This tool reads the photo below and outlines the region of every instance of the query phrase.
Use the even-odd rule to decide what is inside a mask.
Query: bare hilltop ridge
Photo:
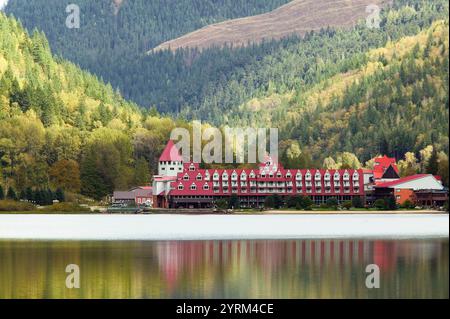
[[[230,20],[220,23],[210,25],[175,39],[162,43],[151,51],[155,52],[168,49],[175,51],[180,48],[196,48],[203,49],[228,45],[235,47],[244,46],[250,43],[259,43],[264,40],[279,39],[295,34],[302,35],[312,30],[316,31],[328,27],[349,27],[353,25],[360,19],[369,15],[365,9],[370,5],[377,5],[381,7],[392,1],[386,0],[295,0],[268,13],[254,16]]]

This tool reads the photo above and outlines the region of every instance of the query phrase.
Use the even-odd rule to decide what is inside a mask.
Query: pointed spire
[[[159,159],[160,162],[165,161],[174,161],[181,162],[184,160],[183,159],[178,149],[175,144],[172,140],[169,140],[160,158]]]

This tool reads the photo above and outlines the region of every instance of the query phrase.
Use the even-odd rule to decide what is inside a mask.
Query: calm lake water
[[[449,298],[449,240],[307,240],[251,241],[228,241],[158,242],[144,241],[74,242],[0,241],[0,298]],[[368,264],[377,264],[381,271],[381,289],[367,289],[365,285],[366,276],[365,269]],[[67,289],[65,283],[67,274],[65,270],[68,264],[79,264],[81,275],[81,289]]]

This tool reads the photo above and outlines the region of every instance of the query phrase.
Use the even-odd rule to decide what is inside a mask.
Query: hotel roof
[[[178,149],[175,144],[172,140],[169,140],[162,154],[159,159],[160,162],[165,161],[176,161],[181,162],[184,160],[183,159]]]
[[[416,174],[418,175],[414,175],[398,179],[394,181],[387,182],[376,185],[375,187],[380,188],[391,188],[402,184],[407,182],[424,178],[425,177],[432,176],[434,175],[426,174]]]

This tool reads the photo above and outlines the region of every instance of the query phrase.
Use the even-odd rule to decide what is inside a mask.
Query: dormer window
[[[208,171],[206,171],[205,175],[205,179],[204,177],[205,181],[209,181],[210,179],[210,175]]]
[[[238,176],[236,172],[233,172],[231,176],[232,180],[237,180],[238,178]]]
[[[281,172],[277,172],[277,178],[281,178],[282,176]]]
[[[196,178],[197,181],[201,181],[202,179],[202,175],[199,173]]]
[[[193,164],[191,164],[189,168],[189,171],[195,171],[195,165]]]
[[[240,176],[241,180],[246,180],[247,176],[244,170],[241,174],[241,178]]]
[[[190,186],[190,190],[197,190],[197,187],[194,183]]]
[[[203,190],[209,190],[209,186],[206,182],[203,187]]]
[[[217,180],[215,181],[219,180],[219,176],[218,172],[215,172],[213,176],[213,180]]]
[[[187,174],[185,174],[183,178],[183,180],[188,181],[189,179],[189,175]]]
[[[179,184],[178,186],[178,190],[182,191],[183,189],[184,191],[184,187],[183,184]]]
[[[288,179],[292,178],[292,174],[289,172],[287,172],[286,177]]]
[[[252,170],[249,176],[251,178],[255,178],[256,174],[255,176],[254,170],[253,172]]]
[[[222,175],[222,179],[228,179],[228,175],[225,171]]]
[[[337,171],[334,175],[334,180],[339,180],[340,179],[340,175]]]
[[[305,176],[306,180],[311,180],[311,173],[308,171]]]

